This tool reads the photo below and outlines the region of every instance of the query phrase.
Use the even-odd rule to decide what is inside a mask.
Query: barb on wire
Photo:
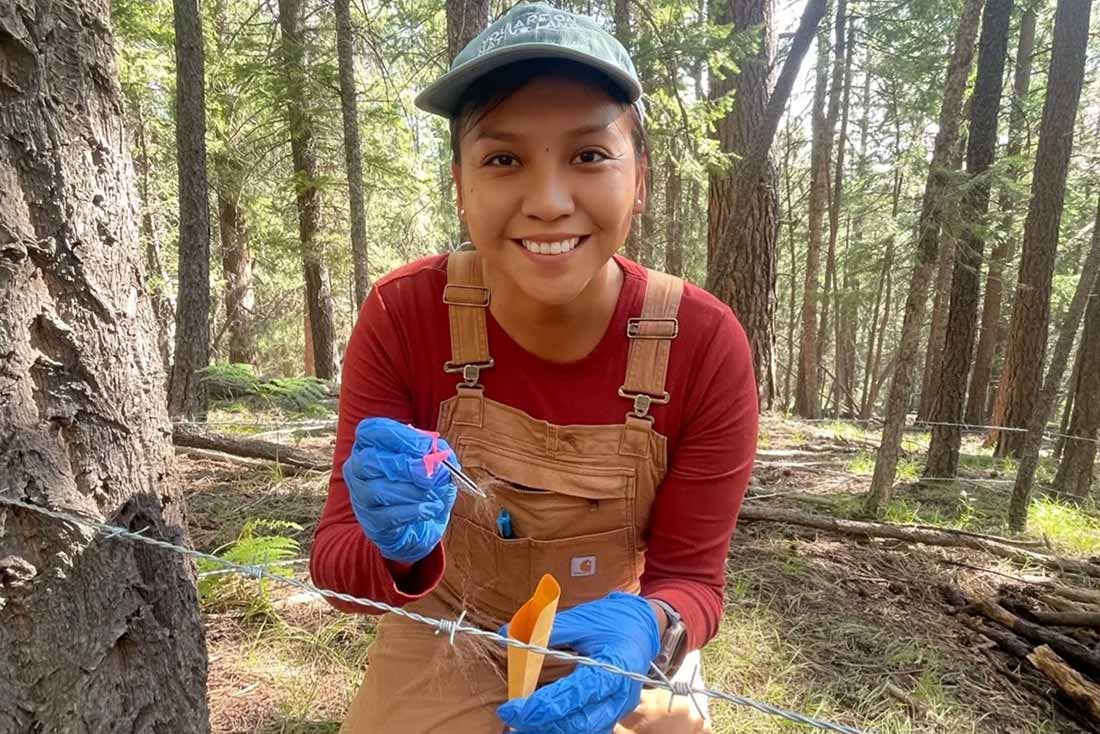
[[[568,662],[592,667],[679,695],[700,695],[746,707],[799,724],[840,734],[869,734],[861,730],[797,713],[771,704],[735,694],[698,687],[690,683],[673,682],[636,673],[592,658],[519,641],[488,630],[462,624],[466,611],[455,620],[439,619],[402,609],[383,602],[321,588],[296,578],[271,573],[264,567],[239,564],[223,558],[141,534],[146,530],[134,531],[74,513],[55,510],[0,494],[0,504],[18,507],[49,517],[93,529],[111,538],[125,539],[153,546],[195,559],[204,559],[249,577],[264,578],[329,598],[385,611],[434,628],[439,632],[446,633],[452,643],[456,633],[493,641],[501,645],[518,648]]]

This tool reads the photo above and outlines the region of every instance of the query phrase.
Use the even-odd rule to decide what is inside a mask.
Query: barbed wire
[[[490,631],[462,624],[466,611],[454,620],[429,617],[378,601],[318,587],[301,579],[271,573],[262,565],[239,564],[217,556],[144,535],[146,529],[135,531],[70,512],[55,510],[0,494],[0,503],[24,509],[38,514],[92,529],[104,535],[106,539],[122,539],[145,544],[195,559],[202,559],[222,566],[228,570],[250,578],[266,579],[328,598],[381,610],[435,628],[437,634],[446,634],[452,645],[456,634],[468,635],[564,661],[595,668],[653,687],[667,690],[675,696],[701,696],[742,706],[798,724],[841,734],[870,734],[865,731],[805,715],[740,695],[696,686],[688,682],[649,677],[588,657],[522,642]]]

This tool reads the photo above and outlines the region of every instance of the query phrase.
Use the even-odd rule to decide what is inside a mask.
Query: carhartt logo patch
[[[597,570],[597,560],[596,556],[584,556],[580,557],[575,557],[571,559],[571,576],[578,577],[592,576],[596,574]]]

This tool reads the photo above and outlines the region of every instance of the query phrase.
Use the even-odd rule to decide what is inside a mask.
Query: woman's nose
[[[522,213],[526,216],[546,221],[553,221],[572,214],[574,210],[574,201],[568,178],[567,173],[550,166],[545,166],[533,169],[528,181],[528,187],[523,198]]]

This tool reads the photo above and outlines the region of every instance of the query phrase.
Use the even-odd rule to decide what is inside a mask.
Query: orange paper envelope
[[[545,574],[541,579],[532,597],[514,614],[509,626],[509,637],[527,643],[547,647],[560,596],[560,587],[553,575]],[[512,647],[507,650],[508,659],[508,691],[509,699],[524,697],[534,692],[543,665],[544,655]]]

